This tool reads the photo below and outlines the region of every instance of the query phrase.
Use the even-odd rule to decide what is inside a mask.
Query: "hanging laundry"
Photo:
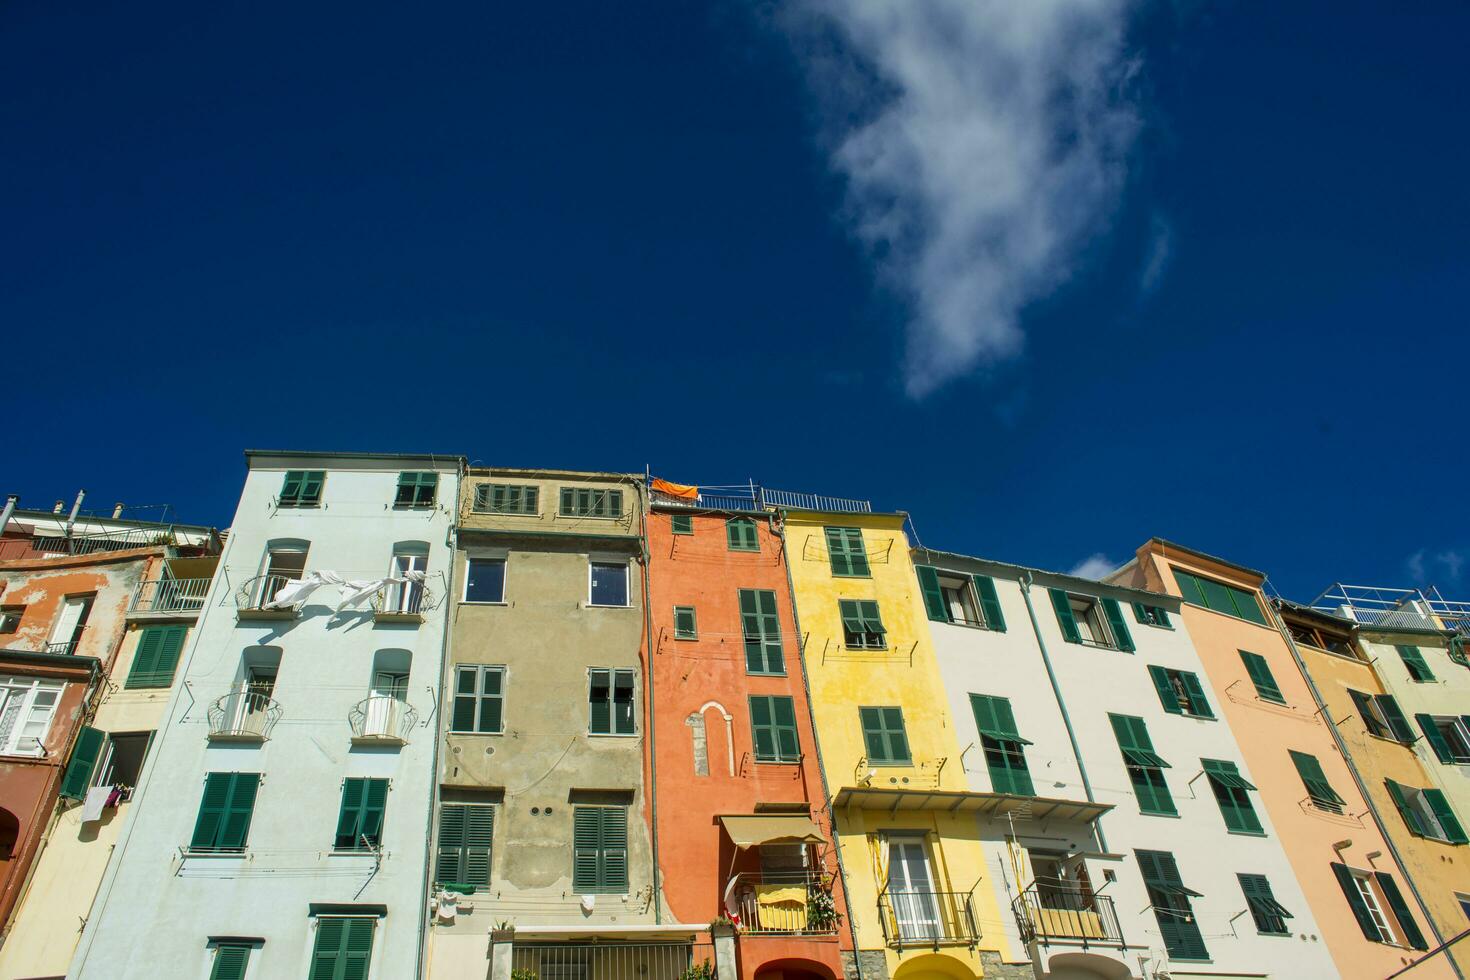
[[[334,571],[323,570],[306,573],[302,578],[290,580],[263,607],[269,609],[301,605],[319,589],[328,585],[337,586],[344,591],[334,611],[339,613],[350,607],[354,607],[379,591],[394,584],[422,583],[426,577],[424,571],[410,571],[401,576],[389,576],[373,579],[346,579]]]
[[[93,787],[88,790],[83,805],[81,816],[81,820],[83,824],[100,820],[109,798],[115,789],[112,785]]]
[[[697,486],[677,484],[655,477],[652,481],[652,489],[658,492],[675,498],[693,501],[697,499],[699,491]]]
[[[453,923],[456,919],[458,908],[458,898],[450,892],[441,890],[436,897],[436,913],[438,918],[447,923]]]

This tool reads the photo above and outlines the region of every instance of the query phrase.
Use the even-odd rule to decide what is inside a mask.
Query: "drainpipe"
[[[86,490],[82,489],[78,493],[70,512],[66,525],[66,534],[69,536],[86,494]]]
[[[1073,726],[1046,647],[1033,606],[1030,593],[1033,579],[1031,573],[1027,570],[1019,580],[1030,620],[1054,695],[1060,710],[1074,756],[1077,763],[1085,794],[1089,802],[1096,802],[1085,767]],[[1101,823],[1101,816],[1092,823],[1099,846],[1105,853],[1108,849]]]
[[[1298,669],[1305,681],[1339,752],[1368,808],[1369,813],[1396,866],[1419,906],[1424,919],[1435,939],[1437,945],[1444,944],[1444,938],[1440,933],[1399,851],[1395,845],[1358,769],[1352,759],[1344,740],[1333,719],[1331,713],[1307,667],[1294,640],[1275,606],[1268,600],[1265,604],[1279,633],[1286,642]],[[1451,955],[1445,957],[1456,976],[1464,980],[1464,975]]]
[[[646,481],[640,494],[643,498],[640,510],[640,543],[643,589],[644,619],[644,648],[646,652],[645,684],[648,700],[647,723],[648,731],[649,785],[648,790],[650,802],[651,826],[652,897],[656,924],[661,924],[661,887],[660,880],[656,745],[654,673],[652,668],[653,640],[650,598],[650,555],[647,518],[650,506]]]
[[[864,980],[860,948],[856,930],[856,915],[850,900],[851,896],[841,843],[837,838],[837,823],[832,806],[828,779],[820,746],[805,656],[805,644],[801,642],[802,634],[790,566],[788,544],[785,534],[786,511],[779,510],[780,523],[775,532],[781,541],[781,551],[786,577],[793,624],[796,634],[803,687],[813,737],[813,753],[817,761],[823,797],[823,807],[826,811],[832,831],[834,850],[848,908],[847,922],[852,943],[857,980]]]
[[[2,513],[0,513],[0,535],[3,535],[18,501],[18,495],[12,494],[8,496]]]

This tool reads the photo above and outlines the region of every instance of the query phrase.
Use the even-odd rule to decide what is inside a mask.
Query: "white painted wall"
[[[209,975],[211,936],[261,937],[265,942],[250,959],[250,978],[306,977],[316,921],[308,915],[311,903],[387,906],[375,935],[370,979],[412,978],[417,968],[421,919],[425,906],[426,844],[433,790],[436,703],[448,602],[443,601],[451,553],[448,542],[457,495],[458,459],[324,456],[308,458],[254,455],[215,584],[185,653],[178,685],[68,977],[117,979]],[[324,590],[308,601],[299,620],[237,622],[235,591],[258,571],[268,540],[297,537],[312,542],[306,568],[367,577],[387,574],[395,541],[423,541],[429,545],[430,587],[441,599],[418,626],[374,624],[371,608],[334,617],[337,590]],[[208,742],[207,708],[236,681],[243,650],[264,643],[283,651],[274,692],[283,714],[264,746]],[[206,773],[213,771],[263,772],[245,857],[180,858],[180,848],[190,841]],[[425,722],[400,749],[352,749],[348,713],[367,693],[376,650],[410,650],[409,700]],[[370,856],[330,854],[344,777],[384,777],[392,780],[385,814],[381,867]],[[328,470],[320,508],[280,510],[273,505],[286,469]],[[404,511],[391,506],[399,470],[431,470],[441,473],[435,508]]]

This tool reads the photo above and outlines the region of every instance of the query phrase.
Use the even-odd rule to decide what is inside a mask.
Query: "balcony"
[[[438,598],[422,581],[392,582],[373,595],[374,621],[380,623],[420,623],[424,620],[423,611],[435,607]]]
[[[356,746],[399,746],[407,744],[411,732],[418,723],[418,712],[405,701],[388,695],[373,695],[357,703],[349,713],[349,722],[352,733],[351,743]]]
[[[1051,879],[1039,879],[1027,887],[1011,904],[1023,942],[1027,944],[1038,943],[1044,946],[1056,943],[1086,947],[1093,945],[1126,946],[1111,898],[1080,888],[1076,883]]]
[[[901,951],[907,948],[937,948],[948,945],[975,946],[980,937],[973,908],[972,892],[942,891],[885,891],[879,895],[878,910],[886,944]]]
[[[235,597],[238,620],[289,620],[298,618],[299,612],[294,606],[270,607],[269,603],[290,582],[300,578],[300,572],[288,573],[270,573],[249,579],[236,590]]]
[[[217,699],[208,707],[209,740],[216,742],[262,743],[268,739],[282,712],[280,705],[266,694],[258,691],[236,690]]]
[[[196,616],[203,606],[212,580],[208,578],[167,578],[146,580],[139,583],[135,591],[128,609],[128,618],[187,618]]]
[[[563,942],[547,943],[515,943],[512,953],[512,975],[530,975],[551,980],[681,980],[687,977],[700,975],[700,967],[709,971],[702,974],[714,980],[715,953],[712,944],[707,942],[622,943],[610,939],[594,943]]]
[[[733,875],[727,891],[730,897],[728,908],[738,913],[740,932],[745,935],[835,935],[839,924],[831,892],[831,879],[815,872],[798,871],[744,872]]]

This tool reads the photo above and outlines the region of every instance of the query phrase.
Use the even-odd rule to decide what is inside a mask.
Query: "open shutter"
[[[1248,651],[1240,650],[1240,655],[1258,695],[1265,700],[1284,705],[1286,701],[1264,657]]]
[[[1427,830],[1420,815],[1409,802],[1404,786],[1391,779],[1385,779],[1385,785],[1399,813],[1412,833],[1421,836],[1427,836]]]
[[[1053,588],[1048,590],[1051,601],[1065,640],[1070,643],[1081,643],[1081,635],[1073,613],[1067,593],[1063,590]]]
[[[1386,737],[1388,733],[1383,730],[1371,708],[1372,702],[1371,695],[1352,689],[1347,690],[1363,725],[1370,734]]]
[[[359,832],[360,838],[365,838],[368,846],[377,847],[380,841],[389,784],[387,779],[368,779],[364,788],[361,823]]]
[[[1374,942],[1382,942],[1384,937],[1380,933],[1369,909],[1353,880],[1352,872],[1346,865],[1334,862],[1331,866],[1356,920],[1366,938]]]
[[[1166,712],[1173,714],[1183,714],[1183,709],[1175,692],[1166,670],[1160,666],[1149,665],[1148,670],[1162,705]]]
[[[1117,648],[1126,652],[1133,652],[1136,648],[1126,621],[1119,604],[1116,600],[1105,597],[1101,599]]]
[[[1402,743],[1409,744],[1416,740],[1413,730],[1393,695],[1384,694],[1372,696],[1374,701],[1380,709],[1390,728],[1393,737]]]
[[[1191,711],[1195,716],[1205,718],[1215,718],[1198,676],[1192,672],[1182,672],[1181,676],[1191,707]]]
[[[934,567],[925,565],[916,565],[915,568],[928,617],[931,621],[948,622],[952,621],[940,587],[937,571]]]
[[[1450,745],[1435,723],[1433,717],[1426,713],[1417,713],[1415,718],[1424,734],[1436,757],[1440,762],[1453,764],[1454,760]]]
[[[1006,632],[1006,624],[994,581],[991,577],[977,574],[972,577],[981,606],[986,627],[997,632]]]
[[[1436,789],[1426,789],[1421,791],[1444,832],[1445,839],[1454,844],[1470,843],[1462,826],[1455,815],[1443,793]]]
[[[357,778],[347,778],[343,783],[338,825],[336,829],[334,847],[339,850],[355,848],[358,844],[357,837],[361,819],[366,780]]]
[[[84,798],[91,781],[98,757],[106,741],[106,734],[98,729],[84,726],[80,731],[74,746],[71,758],[61,783],[60,796],[72,799],[80,799]]]
[[[244,980],[251,947],[243,945],[217,945],[215,951],[209,980]]]
[[[1389,874],[1382,872],[1374,872],[1374,877],[1387,902],[1398,922],[1410,946],[1417,950],[1427,950],[1428,946],[1396,884]]]
[[[600,855],[601,845],[601,808],[579,807],[574,810],[573,865],[573,890],[580,893],[592,893],[600,890],[602,880]]]
[[[1396,645],[1396,648],[1412,679],[1417,682],[1429,682],[1436,678],[1424,658],[1421,652],[1416,646],[1406,645]]]

